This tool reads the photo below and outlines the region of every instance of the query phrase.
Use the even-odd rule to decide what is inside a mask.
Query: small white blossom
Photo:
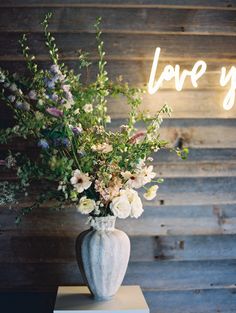
[[[152,200],[156,197],[157,191],[159,187],[158,185],[154,185],[150,187],[146,192],[145,194],[144,192],[144,198],[147,200]]]
[[[84,112],[89,113],[93,111],[93,105],[91,104],[85,104],[83,108]]]
[[[94,145],[91,147],[93,151],[96,151],[102,153],[108,153],[112,151],[113,149],[112,145],[111,145],[107,143],[104,143],[100,144]]]
[[[16,84],[14,83],[12,83],[9,88],[10,90],[14,92],[18,90],[16,89],[18,89]]]
[[[110,116],[106,116],[105,122],[107,123],[111,123],[111,117]]]
[[[16,98],[14,95],[10,95],[9,97],[8,95],[8,98],[10,102],[14,102]]]
[[[36,100],[37,98],[37,94],[35,90],[31,90],[28,95],[31,100]]]

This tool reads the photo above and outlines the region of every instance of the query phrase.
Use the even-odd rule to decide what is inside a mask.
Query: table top
[[[142,292],[141,288],[138,286],[121,286],[118,292],[112,299],[104,301],[99,300],[95,300],[91,295],[87,287],[75,286],[59,286],[54,311],[54,313],[102,313],[106,312],[119,313],[149,313],[149,309]]]

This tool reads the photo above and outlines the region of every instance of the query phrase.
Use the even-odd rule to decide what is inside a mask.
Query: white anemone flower
[[[89,173],[82,173],[80,170],[76,169],[73,173],[73,175],[70,180],[71,184],[73,185],[75,189],[78,193],[82,193],[82,192],[90,187],[92,183],[88,174]]]

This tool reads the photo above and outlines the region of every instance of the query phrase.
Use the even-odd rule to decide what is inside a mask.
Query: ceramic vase
[[[111,298],[115,295],[122,283],[127,269],[130,255],[130,241],[126,233],[115,228],[116,217],[112,216],[107,217],[99,217],[95,218],[94,226],[88,230],[81,233],[78,237],[76,243],[76,251],[77,261],[83,278],[91,293],[96,299],[107,300]]]

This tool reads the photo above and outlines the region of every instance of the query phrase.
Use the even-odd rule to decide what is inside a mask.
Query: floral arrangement
[[[39,69],[34,57],[30,52],[25,34],[20,42],[30,75],[23,77],[0,69],[0,94],[2,101],[11,108],[14,113],[15,123],[13,127],[0,130],[0,143],[5,144],[20,140],[31,142],[35,148],[35,157],[18,151],[10,151],[6,158],[0,160],[1,167],[15,170],[18,179],[15,183],[4,181],[0,183],[1,194],[0,205],[15,204],[20,195],[29,196],[31,190],[31,186],[37,183],[42,191],[37,197],[32,206],[21,208],[17,211],[17,223],[21,217],[45,201],[52,200],[60,207],[73,204],[83,214],[89,214],[92,221],[94,217],[114,215],[119,218],[133,217],[138,218],[143,212],[142,202],[137,190],[141,188],[145,189],[144,197],[148,200],[154,199],[162,179],[157,178],[153,168],[151,154],[166,146],[168,142],[161,140],[158,132],[164,114],[170,115],[171,110],[166,104],[153,116],[139,110],[141,100],[142,90],[130,87],[121,80],[111,81],[105,68],[106,63],[105,59],[104,44],[101,38],[100,19],[95,24],[99,60],[97,77],[94,82],[87,84],[82,83],[81,75],[69,69],[59,61],[58,49],[54,38],[48,29],[48,24],[51,14],[47,14],[42,24],[46,42],[51,60],[51,65],[49,69]],[[130,107],[127,123],[114,130],[110,127],[111,119],[107,112],[107,102],[113,97],[122,96]],[[88,69],[91,64],[88,58],[88,54],[80,51],[79,60],[79,68]],[[175,149],[178,155],[185,159],[187,153],[187,149]],[[137,125],[138,121],[143,123],[143,130],[138,132]],[[155,184],[147,187],[150,182]]]

